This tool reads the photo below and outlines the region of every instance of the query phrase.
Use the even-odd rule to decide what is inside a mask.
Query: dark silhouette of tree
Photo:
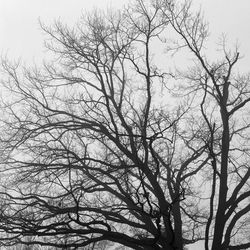
[[[193,17],[190,13],[191,4],[187,4],[178,15],[171,11],[171,21],[172,26],[181,37],[183,43],[177,48],[186,47],[194,54],[195,66],[189,68],[188,72],[180,74],[187,84],[183,87],[183,91],[191,97],[197,99],[196,103],[200,104],[200,110],[209,132],[208,151],[211,161],[209,210],[209,214],[205,228],[205,249],[210,249],[209,244],[209,240],[211,243],[211,249],[246,249],[250,247],[249,231],[249,214],[250,210],[249,201],[249,179],[250,175],[249,164],[249,107],[250,97],[249,74],[240,74],[236,64],[240,58],[238,47],[233,50],[227,49],[225,37],[222,37],[219,47],[220,51],[219,60],[214,62],[207,56],[205,56],[205,43],[208,36],[207,26],[204,22],[200,12]]]
[[[55,55],[50,63],[44,63],[43,68],[30,68],[2,59],[4,97],[2,103],[0,147],[1,151],[1,177],[0,242],[4,246],[23,245],[29,247],[38,246],[50,249],[104,249],[114,244],[135,249],[183,249],[187,245],[204,239],[206,249],[246,249],[250,244],[246,236],[249,225],[249,156],[248,129],[249,75],[239,75],[234,68],[240,56],[237,47],[235,52],[227,51],[224,40],[222,44],[222,55],[218,61],[212,62],[205,55],[205,43],[208,37],[208,29],[200,13],[192,14],[190,1],[180,4],[164,1],[148,1],[135,0],[133,5],[121,11],[104,13],[97,11],[85,16],[74,28],[69,28],[58,21],[51,27],[40,24],[49,38],[45,46]],[[174,52],[191,51],[194,57],[194,64],[181,71],[170,72],[171,61],[168,66],[161,56],[165,47]],[[168,36],[177,36],[177,42],[167,44]]]

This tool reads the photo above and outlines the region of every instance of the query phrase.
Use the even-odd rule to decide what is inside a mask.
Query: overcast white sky
[[[43,45],[43,41],[44,37],[39,27],[38,18],[46,23],[50,23],[54,20],[59,18],[63,21],[71,24],[76,22],[84,10],[91,10],[94,6],[104,8],[108,5],[118,7],[130,1],[126,0],[40,0],[0,0],[0,54],[5,54],[7,51],[9,56],[14,57],[20,57],[24,59],[35,60],[42,57],[44,52]],[[196,4],[200,4],[210,24],[210,29],[214,38],[217,38],[222,32],[227,34],[230,41],[234,42],[238,39],[241,48],[242,54],[246,55],[246,59],[250,60],[250,0],[192,0]],[[246,62],[245,67],[248,67]]]
[[[128,2],[128,0],[51,0],[0,0],[0,54],[8,54],[12,58],[16,58],[20,57],[24,60],[39,61],[43,54],[43,36],[38,23],[38,18],[48,24],[59,18],[66,23],[73,24],[78,20],[84,10],[90,10],[94,7],[105,8],[106,5],[118,7]],[[250,0],[193,0],[194,3],[201,6],[207,19],[210,24],[210,30],[214,40],[222,33],[226,33],[231,42],[239,41],[241,54],[245,56],[242,66],[245,70],[249,70],[250,60]],[[192,247],[191,250],[201,250],[201,247]]]

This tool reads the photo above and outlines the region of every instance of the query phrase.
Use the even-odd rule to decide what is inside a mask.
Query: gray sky
[[[44,37],[38,23],[38,18],[48,24],[59,18],[65,23],[74,24],[79,18],[84,10],[91,10],[94,6],[102,8],[106,6],[113,6],[118,7],[129,1],[127,0],[51,0],[0,0],[0,54],[7,54],[12,58],[16,58],[20,57],[25,61],[38,61],[44,56],[43,41]],[[201,5],[206,18],[210,24],[210,30],[213,42],[218,41],[218,37],[223,33],[227,34],[230,43],[234,43],[237,39],[240,46],[241,55],[246,55],[241,65],[244,71],[248,71],[250,63],[250,0],[192,0],[197,6]],[[194,246],[189,249],[196,250],[202,250],[201,246]]]
[[[48,25],[58,18],[70,24],[74,24],[79,18],[84,10],[90,10],[95,6],[103,8],[108,5],[118,6],[118,1],[121,5],[121,1],[101,0],[75,0],[71,1],[67,0],[0,0],[0,53],[2,54],[7,52],[10,57],[20,57],[27,60],[34,59],[42,56],[44,51],[43,46],[43,41],[44,37],[39,26],[38,20],[39,18]]]
[[[128,0],[40,0],[0,0],[0,54],[8,53],[8,55],[14,58],[19,57],[30,60],[39,60],[43,55],[43,41],[44,37],[39,27],[38,18],[48,24],[59,18],[66,23],[72,24],[76,22],[84,10],[90,10],[95,6],[103,8],[108,5],[118,7],[128,2]],[[245,61],[248,57],[248,63],[250,60],[250,17],[249,13],[250,9],[250,0],[193,0],[194,3],[201,6],[210,24],[210,30],[215,42],[218,37],[221,33],[226,33],[231,43],[233,43],[238,39],[242,53],[240,53],[246,55]]]

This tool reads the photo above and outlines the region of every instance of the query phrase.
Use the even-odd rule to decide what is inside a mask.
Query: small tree
[[[164,1],[144,1],[136,0],[133,6],[120,12],[101,13],[97,11],[88,15],[75,27],[71,29],[57,21],[52,27],[41,26],[51,40],[47,40],[46,47],[56,55],[51,63],[45,63],[43,68],[27,69],[3,59],[2,64],[5,75],[3,83],[5,97],[2,101],[1,136],[2,166],[2,177],[0,226],[3,246],[17,244],[68,249],[99,249],[107,244],[115,243],[135,249],[183,249],[185,245],[204,239],[207,250],[212,240],[212,249],[240,249],[248,246],[248,242],[236,246],[238,235],[242,235],[248,225],[246,218],[249,211],[247,201],[249,193],[247,189],[249,173],[248,166],[247,121],[237,116],[239,110],[247,107],[248,100],[247,77],[234,74],[233,68],[240,56],[237,51],[231,55],[224,49],[225,60],[213,63],[203,56],[203,46],[208,34],[207,27],[199,14],[192,15],[188,1],[181,5]],[[165,62],[157,53],[166,45],[163,38],[168,31],[185,43],[171,49],[188,48],[194,54],[197,63],[185,73],[173,74],[166,70]],[[175,105],[170,85],[179,77],[182,81],[182,90],[188,98],[184,97]],[[201,183],[208,188],[204,194],[204,188],[197,187]]]

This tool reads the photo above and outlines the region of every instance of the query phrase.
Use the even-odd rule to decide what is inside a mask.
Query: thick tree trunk
[[[229,144],[230,140],[229,133],[229,119],[227,111],[225,107],[221,107],[221,115],[223,123],[222,147],[221,158],[220,181],[219,188],[219,192],[218,209],[216,215],[215,222],[214,235],[212,247],[212,250],[215,250],[222,249],[221,247],[223,239],[223,234],[226,222],[225,215],[226,208],[227,194],[228,189],[227,184],[228,178],[227,173],[228,175],[228,164]]]
[[[181,217],[180,206],[179,202],[177,202],[173,205],[172,212],[173,212],[174,224],[175,242],[175,249],[182,250],[183,248],[183,243],[182,226],[182,222]]]

